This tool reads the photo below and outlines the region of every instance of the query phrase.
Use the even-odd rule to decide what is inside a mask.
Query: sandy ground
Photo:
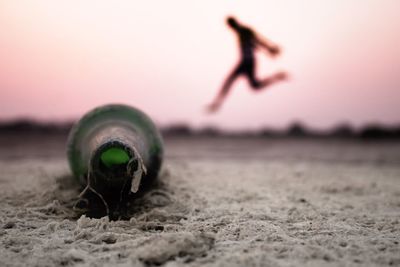
[[[46,138],[46,143],[38,137],[12,137],[0,137],[0,266],[251,266],[370,266],[400,265],[400,142],[371,143],[356,141],[272,140],[264,139],[166,139],[166,154],[164,168],[157,186],[131,205],[130,220],[110,222],[107,218],[91,219],[74,211],[72,207],[80,190],[70,176],[63,149],[63,137]]]

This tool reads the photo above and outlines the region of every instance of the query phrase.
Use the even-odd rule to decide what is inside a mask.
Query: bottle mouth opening
[[[106,149],[101,153],[100,158],[101,162],[104,166],[108,168],[112,168],[114,166],[126,165],[129,161],[131,157],[130,156],[125,149],[124,149],[120,147],[111,147]]]
[[[92,166],[92,171],[96,173],[101,175],[104,179],[108,180],[123,179],[128,176],[128,165],[130,165],[130,168],[137,169],[137,162],[134,150],[127,145],[119,141],[111,141],[105,143],[98,148],[94,153],[91,164]]]

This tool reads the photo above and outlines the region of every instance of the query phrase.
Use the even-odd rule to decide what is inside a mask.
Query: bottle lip
[[[114,140],[109,140],[98,146],[93,152],[90,158],[89,166],[90,166],[91,175],[94,175],[96,179],[100,178],[102,180],[106,182],[111,186],[120,184],[121,182],[124,183],[131,175],[128,171],[133,168],[136,169],[139,167],[139,160],[138,162],[139,155],[136,155],[136,150],[121,140],[116,139]],[[124,162],[120,164],[116,164],[112,166],[108,166],[103,162],[102,157],[104,153],[112,148],[122,149],[128,155],[129,159]]]

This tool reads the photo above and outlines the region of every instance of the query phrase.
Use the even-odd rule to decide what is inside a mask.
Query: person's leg
[[[264,88],[278,81],[285,80],[287,79],[287,75],[286,72],[279,72],[273,75],[262,80],[257,79],[255,75],[256,66],[256,62],[253,58],[253,60],[249,60],[242,66],[244,66],[243,71],[247,78],[252,89],[257,90],[263,89]]]
[[[255,77],[255,62],[254,60],[250,60],[246,62],[244,70],[244,73],[248,80],[250,85],[253,89],[257,89],[261,86],[261,82]]]
[[[208,111],[212,112],[216,111],[221,105],[223,101],[228,94],[233,83],[241,73],[242,69],[242,65],[240,63],[228,76],[225,80],[217,96],[213,102],[208,106]]]
[[[270,85],[279,81],[281,81],[286,80],[288,75],[287,74],[286,72],[280,71],[271,76],[264,79],[260,84],[260,88],[262,88]]]
[[[288,75],[287,74],[286,72],[280,71],[282,72],[278,72],[271,76],[266,78],[261,81],[256,80],[254,77],[255,76],[249,77],[250,83],[251,84],[253,89],[258,90],[265,88],[277,82],[281,81],[286,80]]]

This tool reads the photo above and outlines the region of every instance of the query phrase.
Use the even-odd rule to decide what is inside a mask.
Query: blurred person
[[[240,45],[241,58],[238,64],[228,76],[223,84],[223,86],[214,100],[207,108],[209,112],[216,112],[220,107],[222,103],[228,94],[233,83],[237,78],[243,75],[248,79],[250,85],[253,90],[260,90],[269,86],[279,81],[286,80],[287,78],[287,73],[282,71],[274,74],[269,77],[262,79],[257,79],[255,76],[255,71],[256,63],[254,53],[256,49],[260,47],[265,49],[272,57],[274,57],[280,54],[280,48],[267,39],[262,38],[251,29],[251,28],[239,23],[234,17],[227,17],[227,25],[238,35],[239,47]]]

